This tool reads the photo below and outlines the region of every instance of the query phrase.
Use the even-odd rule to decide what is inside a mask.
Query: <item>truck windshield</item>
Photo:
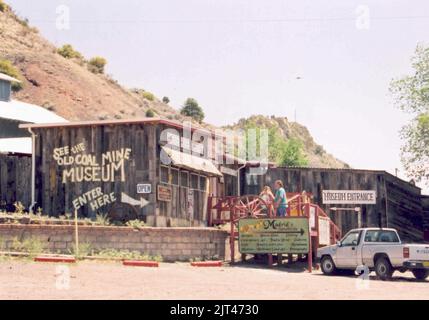
[[[396,232],[388,230],[368,230],[366,233],[364,241],[367,242],[386,242],[390,243],[394,242],[400,242],[400,241],[396,233]]]

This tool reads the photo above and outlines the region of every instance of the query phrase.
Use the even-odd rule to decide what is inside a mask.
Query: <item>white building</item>
[[[31,154],[32,150],[30,133],[18,128],[19,124],[26,123],[51,123],[68,122],[65,119],[39,106],[18,101],[11,99],[11,83],[20,81],[7,75],[0,73],[0,153],[22,153]]]

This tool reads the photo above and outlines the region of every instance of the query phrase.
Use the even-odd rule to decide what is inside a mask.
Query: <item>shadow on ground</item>
[[[373,275],[370,275],[369,278],[371,281],[386,282],[402,282],[421,283],[429,283],[429,280],[419,280],[413,277],[407,277],[399,275],[397,274],[399,273],[394,273],[392,278],[389,280],[380,280],[377,276]],[[351,273],[339,273],[332,276],[327,276],[323,274],[320,273],[314,274],[315,276],[326,277],[344,277],[353,278],[357,278],[359,277],[355,274]]]
[[[282,272],[297,273],[308,272],[308,263],[304,261],[295,261],[292,263],[288,263],[286,259],[281,265],[278,265],[274,256],[273,259],[273,266],[269,268],[268,260],[263,258],[259,259],[252,258],[245,261],[239,261],[231,265],[231,267],[244,268],[248,268],[261,269],[277,271]]]

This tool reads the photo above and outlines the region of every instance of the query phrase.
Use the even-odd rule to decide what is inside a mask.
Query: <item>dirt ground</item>
[[[125,267],[115,262],[80,262],[75,265],[56,264],[7,259],[0,262],[0,299],[183,299],[187,300],[198,299],[318,299],[429,299],[429,281],[419,282],[414,279],[411,273],[394,273],[394,281],[386,282],[377,280],[372,276],[368,282],[361,283],[357,277],[349,276],[341,276],[329,277],[322,275],[320,270],[310,274],[300,269],[283,267],[270,269],[260,266],[252,265],[216,268],[194,268],[185,263],[161,264],[159,268]]]

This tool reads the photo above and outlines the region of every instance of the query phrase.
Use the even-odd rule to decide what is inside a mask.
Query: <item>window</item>
[[[397,235],[394,231],[382,230],[370,230],[366,232],[365,238],[365,242],[399,242],[399,239]]]
[[[190,185],[192,189],[198,189],[199,181],[199,176],[195,174],[191,174],[191,180]]]
[[[258,176],[255,174],[246,173],[246,181],[247,185],[252,186],[258,186]]]
[[[354,231],[356,232],[351,232],[345,236],[341,242],[341,245],[344,246],[354,246],[358,245],[360,236],[360,232],[358,231]]]
[[[205,191],[206,191],[206,187],[207,179],[205,176],[200,176],[200,180],[199,187],[200,185],[200,190]]]
[[[189,173],[185,171],[181,171],[180,174],[180,186],[185,187],[189,187]]]
[[[169,168],[165,166],[161,166],[160,169],[160,181],[164,183],[169,183]]]
[[[171,184],[176,185],[178,186],[179,184],[179,170],[177,169],[170,168],[172,169],[170,169],[171,173]]]

